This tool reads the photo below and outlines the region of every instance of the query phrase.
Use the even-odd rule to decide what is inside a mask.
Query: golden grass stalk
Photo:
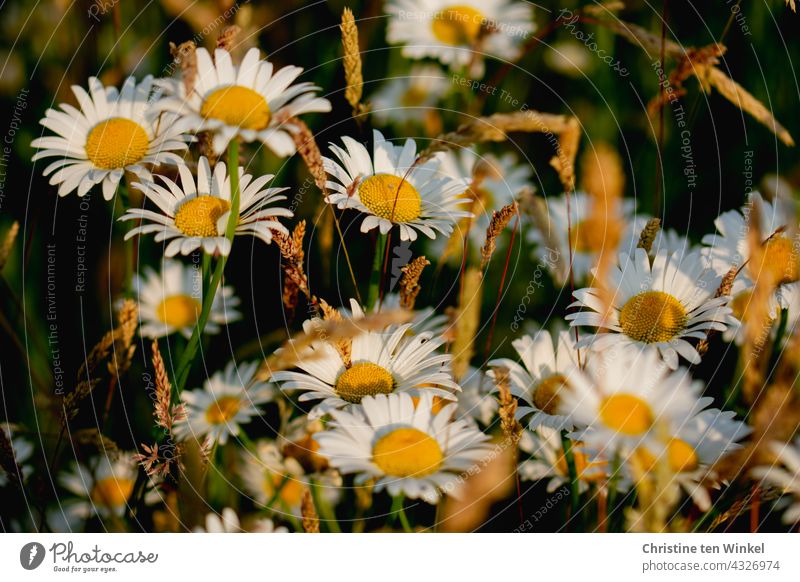
[[[241,31],[240,27],[236,25],[229,25],[224,28],[218,37],[216,43],[216,48],[223,49],[230,53],[233,49],[237,37]]]
[[[179,65],[181,72],[181,76],[184,86],[186,94],[189,95],[193,92],[197,75],[196,45],[194,41],[190,40],[177,45],[171,42],[169,44],[170,51],[175,63]]]
[[[733,265],[722,279],[713,297],[717,298],[730,295],[731,293],[733,283],[740,269]],[[705,338],[698,343],[697,348],[698,353],[702,356],[706,353],[709,347],[709,340],[715,332],[714,330],[708,330]]]
[[[576,118],[572,117],[567,119],[566,126],[559,134],[557,151],[557,155],[550,160],[550,164],[557,172],[565,192],[573,192],[575,188],[575,163],[581,135],[580,126]]]
[[[637,247],[645,250],[649,254],[652,248],[653,243],[657,235],[661,228],[661,222],[660,218],[654,218],[650,218],[641,232],[637,245]]]
[[[424,256],[419,256],[400,269],[402,273],[399,283],[400,306],[411,311],[414,308],[417,297],[422,288],[419,283],[419,280],[425,267],[431,264]]]
[[[152,344],[152,359],[155,375],[155,393],[156,397],[154,405],[154,410],[153,414],[156,420],[156,425],[161,427],[171,432],[177,415],[182,414],[183,409],[182,405],[173,406],[172,401],[172,386],[162,357],[159,350],[158,341],[154,340]]]
[[[291,236],[276,231],[273,236],[283,259],[281,265],[285,276],[282,295],[283,304],[289,315],[293,316],[299,301],[299,293],[303,293],[312,304],[317,300],[310,294],[307,276],[304,271],[304,258],[303,241],[305,233],[306,224],[305,220],[301,220],[294,228]]]
[[[755,491],[748,493],[746,497],[737,500],[732,504],[730,508],[715,517],[714,519],[706,529],[706,533],[713,532],[721,525],[737,518],[752,507],[754,501],[759,502],[771,501],[780,498],[783,492],[775,489],[765,491],[761,489],[756,496]]]
[[[665,55],[679,62],[689,59],[691,67],[683,65],[683,69],[696,76],[705,92],[709,92],[713,88],[734,105],[752,116],[769,129],[787,146],[794,146],[794,140],[787,130],[779,123],[764,105],[744,88],[728,76],[714,64],[708,62],[708,51],[683,46],[673,41],[665,40],[663,47]],[[662,41],[660,35],[653,34],[637,25],[614,18],[599,18],[597,23],[624,37],[633,44],[642,47],[653,59],[662,53]],[[691,61],[692,57],[698,55],[702,57],[697,62]]]
[[[14,221],[6,234],[0,247],[0,270],[1,272],[7,263],[13,249],[19,230],[19,221]]]
[[[313,361],[315,353],[308,353],[308,349],[314,342],[325,341],[334,343],[345,339],[349,340],[367,331],[382,330],[391,325],[397,325],[411,321],[413,313],[404,309],[394,309],[368,314],[356,321],[348,318],[340,321],[328,320],[316,321],[313,330],[300,332],[285,342],[280,349],[264,360],[255,376],[257,380],[264,381],[269,380],[274,372],[293,368],[298,361]]]
[[[111,457],[118,457],[120,452],[118,445],[110,438],[104,435],[96,428],[88,428],[71,432],[70,437],[73,444],[77,445],[93,447],[103,455],[107,455]]]
[[[87,397],[101,380],[96,374],[98,365],[109,356],[110,350],[114,347],[114,359],[107,364],[109,372],[116,382],[128,368],[136,346],[132,342],[138,323],[137,317],[138,311],[136,304],[133,300],[125,299],[118,314],[118,326],[105,334],[98,343],[92,349],[79,369],[78,376],[78,383],[73,391],[66,395],[63,400],[62,419],[64,423],[78,415],[80,402]]]
[[[499,415],[501,423],[501,428],[504,435],[508,442],[516,444],[521,438],[523,429],[516,416],[518,402],[512,395],[510,389],[510,373],[508,369],[502,366],[493,367],[494,377],[494,382],[498,390],[499,400]]]
[[[786,5],[794,12],[796,12],[796,4],[795,0],[786,0]]]
[[[0,466],[8,476],[9,480],[17,487],[21,487],[21,480],[22,472],[21,467],[17,464],[14,453],[11,441],[2,426],[0,426]]]
[[[350,368],[352,364],[351,358],[352,354],[352,338],[348,337],[345,337],[330,341],[331,345],[337,350],[346,368]],[[323,320],[327,321],[340,323],[344,320],[339,311],[332,307],[324,300],[318,301],[323,314]]]
[[[489,227],[487,228],[485,242],[481,250],[481,257],[480,270],[483,271],[490,261],[493,254],[496,249],[496,240],[514,216],[518,216],[519,212],[518,202],[514,201],[497,211],[493,211]]]
[[[360,102],[362,96],[363,86],[362,66],[358,35],[358,29],[352,12],[348,7],[343,10],[340,28],[344,54],[343,59],[346,84],[345,97],[352,108],[354,117],[366,111],[364,107]]]
[[[464,375],[475,352],[474,344],[480,321],[480,312],[482,300],[482,275],[480,270],[470,266],[466,271],[463,277],[461,297],[459,306],[455,315],[455,334],[451,349],[453,355],[452,362],[452,372],[457,381]]]
[[[304,489],[301,503],[301,511],[303,528],[305,533],[320,533],[319,519],[310,490],[306,488]]]

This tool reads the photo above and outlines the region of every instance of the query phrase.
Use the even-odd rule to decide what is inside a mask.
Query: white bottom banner
[[[792,534],[661,534],[339,534],[40,534],[5,534],[0,537],[0,580],[105,580],[114,581],[169,580],[168,576],[198,575],[201,582],[218,579],[230,582],[237,580],[298,580],[407,582],[436,580],[437,575],[451,581],[458,577],[471,581],[523,580],[579,580],[583,577],[619,582],[631,580],[759,580],[800,580],[800,538]]]

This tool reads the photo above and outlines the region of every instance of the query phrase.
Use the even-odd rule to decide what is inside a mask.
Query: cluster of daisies
[[[739,342],[754,284],[752,268],[740,271],[728,295],[717,293],[725,274],[750,260],[749,207],[759,204],[760,232],[774,233],[757,255],[779,283],[771,302],[774,324],[795,324],[800,308],[797,220],[792,211],[755,194],[743,209],[722,214],[699,248],[674,231],[660,231],[649,252],[636,246],[647,220],[629,200],[620,208],[625,226],[608,279],[599,286],[592,273],[606,240],[600,225],[593,222],[588,195],[576,193],[548,200],[547,224],[526,229],[532,261],[543,260],[558,285],[570,278],[578,284],[568,313],[549,330],[535,329],[512,342],[517,357],[494,359],[483,366],[455,372],[448,319],[430,308],[413,312],[406,322],[368,328],[348,339],[325,336],[326,319],[360,321],[370,312],[399,309],[399,296],[388,294],[372,307],[356,302],[311,317],[301,325],[311,340],[287,345],[294,368],[264,375],[258,363],[230,362],[198,387],[182,390],[172,434],[178,442],[195,441],[211,459],[223,449],[234,450],[235,483],[249,498],[257,513],[243,518],[230,506],[204,517],[202,531],[286,531],[284,524],[297,528],[306,491],[312,491],[323,518],[336,528],[335,509],[353,489],[391,496],[402,512],[404,498],[437,504],[496,454],[499,409],[496,391],[501,369],[507,371],[518,421],[523,424],[519,473],[524,480],[546,481],[549,491],[570,483],[581,493],[629,489],[646,473],[662,468],[702,511],[712,506],[711,489],[721,486],[713,466],[751,432],[732,412],[716,408],[688,367],[702,361],[698,343],[717,331],[723,341]],[[72,87],[79,108],[67,104],[48,110],[41,124],[56,134],[34,140],[35,159],[56,158],[42,171],[62,196],[74,191],[81,197],[100,184],[105,200],[129,188],[143,194],[141,207],[125,207],[126,239],[149,234],[163,248],[160,269],[145,268],[133,278],[131,293],[139,304],[140,336],[156,339],[217,333],[242,317],[239,299],[230,285],[209,286],[206,261],[224,261],[238,236],[249,235],[269,244],[277,232],[288,236],[287,188],[273,186],[274,175],[253,176],[238,165],[239,144],[263,144],[273,156],[288,157],[296,151],[297,115],[329,112],[331,105],[310,82],[297,82],[303,70],[292,66],[276,69],[253,48],[236,64],[227,50],[196,50],[197,73],[191,86],[182,79],[127,79],[119,90],[91,78],[88,89]],[[325,204],[359,214],[359,236],[394,234],[411,244],[424,235],[424,249],[442,259],[474,260],[493,211],[511,202],[532,183],[532,167],[511,153],[495,156],[469,148],[420,158],[414,139],[393,141],[374,129],[370,146],[347,135],[331,145],[322,163],[327,176]],[[484,55],[514,60],[534,27],[529,3],[509,1],[390,0],[388,38],[408,59],[436,58],[445,66],[479,75]],[[60,485],[73,496],[48,518],[52,527],[75,528],[88,518],[123,520],[139,488],[140,469],[130,452],[113,459],[100,457],[76,464],[60,477]],[[435,104],[447,81],[439,67],[428,62],[413,67],[407,77],[389,80],[375,96],[375,119],[387,125],[413,123]],[[753,471],[753,476],[800,496],[798,445],[773,443],[778,464]],[[251,440],[247,429],[278,408],[281,418],[276,437]],[[163,483],[150,478],[144,503],[162,504]],[[11,440],[21,465],[30,455],[30,444],[19,438]],[[783,513],[788,523],[800,519],[800,503]],[[190,155],[201,133],[206,155]],[[604,289],[613,289],[610,307]],[[228,163],[216,159],[227,151]]]

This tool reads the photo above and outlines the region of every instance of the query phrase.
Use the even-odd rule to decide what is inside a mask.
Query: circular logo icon
[[[20,562],[23,568],[27,570],[33,570],[40,566],[44,559],[46,554],[44,546],[37,542],[30,542],[23,546],[20,552]]]

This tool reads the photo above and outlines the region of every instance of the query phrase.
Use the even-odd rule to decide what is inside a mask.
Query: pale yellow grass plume
[[[704,50],[685,47],[673,41],[666,40],[663,47],[665,55],[679,63],[682,70],[691,72],[699,81],[704,91],[708,92],[713,88],[734,105],[749,114],[769,129],[787,146],[794,146],[794,140],[785,127],[778,122],[765,106],[744,88],[725,74],[709,56],[713,49]],[[631,43],[642,48],[654,59],[661,53],[662,43],[660,36],[652,33],[637,25],[614,18],[599,18],[597,23],[628,39]],[[680,62],[689,60],[688,66]],[[701,57],[693,62],[692,57]]]
[[[194,41],[190,40],[177,45],[171,42],[169,45],[171,55],[174,61],[180,68],[182,81],[187,95],[193,92],[195,83],[197,76],[196,45]]]
[[[306,488],[304,489],[301,503],[301,511],[303,528],[305,533],[320,533],[319,519],[310,490]]]
[[[470,266],[466,271],[463,277],[460,303],[454,316],[455,331],[451,349],[453,355],[452,362],[452,371],[456,381],[463,377],[475,352],[475,337],[478,331],[480,320],[480,312],[482,300],[482,275],[480,270]]]
[[[119,378],[128,368],[136,346],[132,342],[138,322],[137,318],[138,310],[136,304],[133,300],[127,299],[123,303],[117,317],[118,321],[117,327],[106,333],[92,349],[79,369],[78,374],[78,383],[73,391],[66,395],[63,400],[62,421],[65,423],[77,415],[80,402],[90,394],[101,379],[97,374],[97,366],[108,357],[110,352],[114,349],[112,360],[107,363],[107,368],[112,377],[112,381],[117,382]]]
[[[551,159],[550,164],[557,172],[565,192],[573,192],[575,188],[575,161],[580,141],[581,134],[579,122],[574,117],[567,119],[565,128],[560,132],[558,140],[557,155]]]
[[[795,0],[786,0],[786,5],[791,8],[792,12],[796,12],[796,4]]]
[[[578,229],[593,230],[592,238],[602,241],[595,266],[593,286],[600,288],[600,299],[610,308],[616,290],[608,288],[608,274],[616,259],[615,255],[625,226],[621,216],[621,202],[624,191],[625,178],[621,161],[616,151],[607,144],[600,142],[592,150],[585,153],[582,159],[582,170],[583,186],[590,198],[588,217],[580,224],[571,226],[571,237],[581,236]],[[610,309],[606,309],[603,313],[607,315]]]
[[[447,497],[444,501],[438,530],[442,532],[471,532],[483,524],[490,513],[493,504],[508,497],[514,491],[516,471],[516,444],[504,440],[494,444],[493,448],[480,461],[459,476],[459,484],[458,495]]]
[[[417,297],[422,288],[419,283],[419,280],[425,267],[431,264],[424,256],[419,256],[400,269],[402,273],[399,283],[400,306],[411,311],[414,308]]]
[[[513,217],[518,217],[519,211],[518,203],[516,201],[505,206],[498,211],[493,211],[489,226],[487,229],[485,242],[481,250],[481,257],[480,270],[483,271],[489,263],[496,248],[496,242],[502,231],[506,228]]]
[[[740,271],[740,267],[732,266],[722,279],[713,297],[717,298],[725,296],[730,296],[734,280]],[[709,340],[715,332],[715,330],[708,330],[704,339],[699,342],[696,349],[701,356],[705,355],[709,347]]]
[[[236,25],[229,25],[223,29],[216,41],[216,48],[222,49],[232,53],[236,39],[241,31],[240,27]]]
[[[344,337],[330,341],[331,345],[337,350],[346,368],[350,368],[352,364],[351,360],[352,350],[352,337]],[[331,306],[324,300],[319,301],[320,308],[323,314],[323,320],[331,322],[340,323],[344,320],[339,311]]]
[[[303,293],[312,304],[317,301],[309,292],[307,276],[304,271],[304,257],[303,242],[306,224],[305,220],[301,220],[295,227],[291,235],[275,232],[273,236],[281,254],[282,258],[281,266],[285,276],[282,295],[283,304],[290,317],[295,313],[299,299],[299,293]]]
[[[367,331],[383,330],[388,326],[406,323],[412,319],[413,313],[404,309],[394,309],[366,315],[362,318],[355,320],[349,318],[336,321],[330,319],[316,322],[312,330],[300,332],[285,342],[278,351],[269,357],[263,362],[255,376],[257,380],[265,381],[269,379],[275,371],[290,369],[302,358],[304,362],[313,361],[314,355],[303,352],[314,342],[322,340],[334,343],[346,340],[350,341],[354,337]]]
[[[13,249],[19,230],[19,223],[15,220],[6,233],[1,246],[0,247],[0,271],[2,271],[8,261]]]
[[[362,96],[363,86],[362,66],[358,35],[358,29],[352,11],[346,7],[343,12],[340,26],[344,55],[343,59],[346,84],[345,97],[352,108],[354,117],[366,112],[366,107],[360,101]]]
[[[655,218],[650,218],[641,232],[636,248],[640,248],[644,250],[649,254],[652,248],[653,243],[661,227],[661,219],[653,217]]]

